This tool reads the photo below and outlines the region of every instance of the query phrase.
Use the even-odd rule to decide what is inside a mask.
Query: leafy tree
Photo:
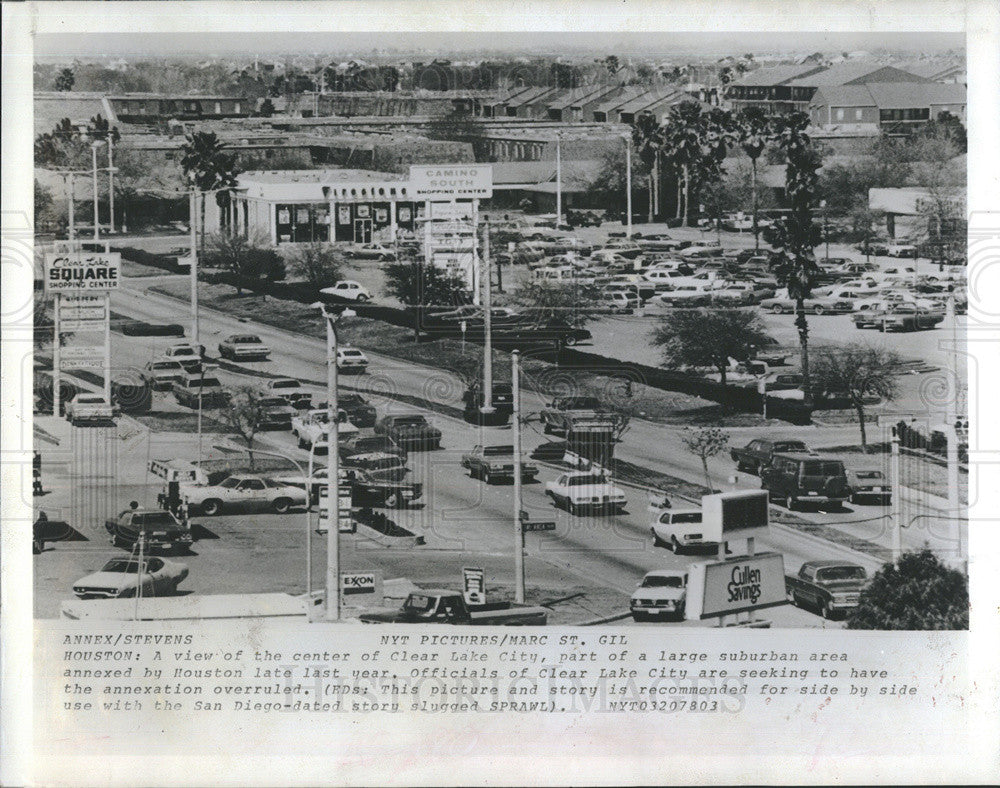
[[[760,236],[758,220],[757,162],[767,146],[770,137],[771,125],[770,121],[763,109],[757,106],[748,106],[742,110],[736,119],[736,135],[740,146],[745,154],[750,158],[752,177],[751,181],[753,229],[755,241],[755,250],[759,251],[759,240]]]
[[[916,138],[947,138],[955,147],[958,153],[963,154],[967,152],[967,131],[959,118],[947,111],[943,111],[938,114],[937,118],[930,121],[917,133]]]
[[[967,577],[962,573],[943,565],[928,548],[917,551],[909,551],[901,555],[898,562],[887,564],[875,574],[870,585],[861,593],[858,607],[848,615],[847,629],[865,630],[967,630],[969,626],[969,613],[970,603]]]
[[[581,72],[579,67],[570,64],[558,62],[553,62],[550,66],[550,72],[551,84],[560,89],[577,88],[581,83]]]
[[[332,285],[341,278],[345,261],[344,254],[329,244],[321,241],[303,245],[295,252],[291,262],[292,272],[317,288],[327,287]]]
[[[228,189],[236,185],[236,177],[238,173],[235,154],[228,153],[225,145],[214,132],[195,132],[186,136],[186,141],[182,148],[181,168],[188,182],[200,192],[201,246],[205,245],[205,204],[206,192],[215,191],[216,202],[223,214],[229,205],[230,195]]]
[[[865,399],[874,396],[892,401],[897,396],[900,358],[894,351],[860,342],[854,342],[843,346],[823,348],[818,354],[813,369],[813,389],[829,392],[846,394],[858,416],[862,448],[867,452],[867,440],[865,422]]]
[[[614,75],[620,70],[621,66],[619,58],[615,55],[612,54],[604,58],[601,62],[606,69],[609,75]]]
[[[259,115],[265,118],[269,118],[273,116],[276,110],[275,106],[270,98],[265,98],[259,108]]]
[[[184,189],[183,177],[173,163],[151,161],[147,153],[134,147],[127,141],[115,147],[115,166],[117,170],[115,176],[116,204],[121,212],[120,221],[124,232],[129,225],[138,226],[156,220],[160,210],[177,202]]]
[[[267,277],[273,280],[284,278],[283,262],[277,252],[267,246],[267,241],[262,235],[248,236],[221,233],[210,236],[204,263],[207,267],[220,268],[247,279],[259,279]],[[237,281],[237,293],[242,294],[241,283]]]
[[[744,361],[752,357],[754,349],[770,341],[759,314],[754,310],[735,308],[677,310],[662,319],[661,323],[653,330],[651,338],[653,344],[661,348],[665,364],[669,369],[683,366],[710,367],[719,372],[721,385],[727,385],[727,370],[731,360]]]
[[[67,92],[72,90],[75,82],[74,71],[70,68],[62,68],[57,74],[53,83],[54,90],[61,92]]]
[[[912,184],[926,190],[926,196],[917,202],[918,211],[925,220],[924,240],[939,241],[943,239],[964,236],[966,230],[962,224],[964,217],[963,193],[966,178],[964,164],[955,159],[960,155],[952,130],[940,125],[930,131],[926,130],[912,141],[910,148],[914,159],[910,174]]]
[[[424,310],[430,307],[453,307],[465,302],[468,290],[465,280],[461,277],[448,273],[445,269],[424,262],[403,260],[386,264],[383,268],[386,278],[384,291],[415,311],[414,332],[419,341],[421,320]]]
[[[650,223],[654,220],[654,207],[658,201],[656,192],[659,188],[658,166],[665,141],[663,128],[652,114],[641,114],[636,119],[632,127],[632,142],[638,158],[649,173],[648,178],[649,199],[648,216]]]
[[[579,327],[597,317],[599,313],[598,305],[601,300],[601,291],[597,286],[572,282],[560,282],[548,280],[525,280],[516,289],[513,295],[514,302],[524,308],[527,313],[542,323],[563,322]]]
[[[254,467],[253,445],[256,434],[260,431],[266,416],[266,410],[262,403],[264,395],[251,385],[239,385],[228,390],[229,398],[228,404],[219,410],[219,415],[223,422],[239,435],[246,443],[249,457],[250,469]]]
[[[795,300],[796,306],[795,324],[799,334],[803,388],[807,401],[811,392],[808,347],[808,329],[804,301],[810,295],[818,271],[814,250],[820,243],[821,230],[813,221],[813,207],[816,201],[818,170],[822,162],[806,131],[810,121],[808,114],[799,112],[779,118],[776,122],[776,145],[784,153],[786,160],[785,192],[789,210],[764,233],[774,250],[770,256],[770,266],[779,282],[787,289],[789,297]]]
[[[681,439],[688,451],[701,460],[707,488],[713,492],[714,486],[708,468],[708,459],[719,454],[725,450],[729,441],[729,435],[717,427],[709,427],[699,428],[685,427],[681,435]]]
[[[37,227],[43,214],[52,208],[53,204],[53,198],[50,190],[45,187],[36,179],[34,181],[34,223]]]

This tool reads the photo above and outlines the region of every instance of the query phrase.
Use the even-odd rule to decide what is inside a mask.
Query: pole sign
[[[556,521],[522,521],[522,532],[537,532],[552,531],[556,530]]]
[[[762,553],[756,555],[719,561],[694,563],[689,567],[685,614],[686,620],[698,620],[767,608],[787,603],[783,556],[779,553]]]
[[[748,490],[710,495],[702,498],[703,537],[706,541],[719,543],[729,540],[753,537],[769,527],[769,509],[768,492],[764,490]]]
[[[383,577],[381,571],[368,571],[364,572],[350,571],[341,572],[341,598],[353,597],[368,604],[383,604]]]
[[[485,577],[483,568],[463,568],[463,594],[466,604],[472,606],[485,604],[486,599],[485,594]]]
[[[45,256],[44,290],[46,294],[54,293],[107,291],[119,288],[121,260],[119,253],[67,252],[69,253],[49,254]]]
[[[483,199],[491,197],[493,193],[493,169],[491,165],[437,165],[433,166],[410,166],[410,193],[414,199],[423,200]]]
[[[438,220],[456,222],[455,227],[464,229],[468,222],[472,220],[474,212],[472,202],[429,202],[430,211],[430,215],[433,220]]]

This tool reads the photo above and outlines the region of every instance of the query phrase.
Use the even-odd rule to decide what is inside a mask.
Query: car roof
[[[837,458],[825,458],[821,457],[817,454],[813,454],[801,452],[782,452],[775,455],[775,458],[779,458],[790,459],[796,461],[806,461],[804,460],[814,461],[818,460],[832,462],[843,462]]]
[[[681,509],[669,509],[664,511],[663,514],[693,514],[691,513],[701,514],[702,510],[698,508],[683,508]]]
[[[658,576],[663,577],[669,577],[682,576],[688,573],[686,569],[668,569],[658,569],[647,572],[644,577]]]
[[[350,458],[353,460],[367,460],[389,458],[396,460],[399,459],[398,455],[385,452],[367,452],[363,453],[357,454]]]
[[[810,566],[817,568],[824,568],[834,566],[849,566],[860,567],[861,565],[850,561],[826,559],[824,560],[810,560],[803,563],[803,567]]]

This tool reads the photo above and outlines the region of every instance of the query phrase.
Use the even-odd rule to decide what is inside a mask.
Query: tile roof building
[[[964,85],[932,82],[924,83],[893,82],[819,87],[808,107],[812,123],[819,127],[870,127],[874,133],[905,134],[946,112],[964,121],[966,117],[966,89]]]

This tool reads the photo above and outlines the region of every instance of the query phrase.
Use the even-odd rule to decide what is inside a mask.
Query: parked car
[[[669,509],[658,514],[651,524],[651,530],[654,540],[654,546],[668,548],[678,553],[683,549],[717,549],[717,543],[706,541],[704,537],[702,514],[700,509]]]
[[[392,415],[386,416],[376,423],[374,429],[376,434],[389,436],[394,442],[408,449],[425,450],[435,450],[440,448],[442,434],[440,430],[432,426],[422,414],[408,414],[406,415]]]
[[[204,355],[204,347],[199,345],[198,347],[189,344],[184,343],[169,346],[163,354],[165,358],[179,362],[188,373],[200,371]]]
[[[783,501],[789,510],[794,510],[804,503],[815,505],[830,505],[840,509],[851,494],[844,465],[840,460],[822,459],[813,454],[789,453],[775,453],[770,466],[761,471],[761,487],[767,490],[771,501]]]
[[[917,258],[917,248],[914,244],[900,243],[890,243],[886,249],[886,255],[892,257],[906,257]]]
[[[292,425],[292,419],[298,412],[295,408],[291,407],[284,398],[276,396],[263,396],[258,401],[258,405],[262,410],[262,416],[258,428],[263,431],[272,430],[290,430]]]
[[[105,527],[111,538],[111,543],[116,547],[125,547],[131,549],[140,539],[144,539],[144,547],[145,551],[154,550],[188,549],[193,541],[190,525],[177,519],[171,512],[163,509],[130,509],[123,511],[117,518],[105,520]]]
[[[515,473],[514,450],[513,445],[496,445],[492,446],[476,445],[471,451],[464,454],[461,459],[462,467],[468,469],[472,477],[482,479],[489,485],[496,479],[513,479]],[[522,460],[521,467],[521,474],[522,480],[529,481],[534,479],[538,473],[538,466]]]
[[[789,600],[798,607],[814,609],[827,619],[854,609],[858,607],[861,592],[866,588],[870,580],[864,567],[850,562],[830,560],[818,560],[804,562],[797,575],[786,575],[786,593]]]
[[[76,581],[73,585],[74,594],[81,599],[133,598],[137,595],[145,597],[169,596],[176,594],[178,585],[189,575],[188,567],[184,564],[157,557],[144,558],[141,563],[137,557],[123,558],[116,557],[107,562],[100,570]]]
[[[934,328],[943,321],[944,315],[942,311],[920,308],[914,304],[904,303],[887,303],[883,309],[871,309],[855,314],[854,323],[857,328],[864,328],[868,327],[880,329],[884,332],[895,331],[914,331]]]
[[[401,480],[411,472],[404,461],[399,455],[379,452],[371,452],[369,453],[357,453],[341,458],[342,466],[346,468],[358,469],[374,479],[397,481]]]
[[[336,362],[338,370],[345,372],[352,372],[358,374],[364,373],[367,369],[369,364],[369,359],[362,351],[351,347],[338,347],[336,354]]]
[[[337,401],[339,409],[345,413],[349,421],[359,428],[373,427],[377,418],[376,408],[368,403],[360,394],[339,393]]]
[[[501,424],[507,423],[513,411],[513,392],[511,384],[505,383],[493,383],[491,390],[491,406],[494,410],[491,420]],[[474,380],[463,394],[463,414],[465,419],[469,421],[477,421],[482,420],[481,408],[485,406],[481,380]]]
[[[182,380],[173,382],[172,391],[178,404],[195,409],[200,407],[205,408],[220,407],[228,403],[228,396],[225,392],[219,379],[211,374],[187,374]]]
[[[161,391],[170,390],[174,381],[182,380],[187,373],[178,360],[161,359],[148,362],[143,369],[142,376],[143,380],[152,390]]]
[[[220,514],[225,510],[241,509],[265,510],[269,509],[280,514],[288,512],[291,507],[307,505],[305,490],[260,476],[245,474],[231,475],[216,485],[180,484],[180,492],[192,507],[199,508],[205,515],[212,516]]]
[[[880,469],[847,469],[847,478],[850,489],[850,503],[860,503],[867,499],[884,505],[891,503],[891,488],[885,475]]]
[[[268,393],[282,398],[295,409],[306,410],[312,408],[311,396],[298,380],[290,378],[278,378],[267,381],[265,388]]]
[[[804,299],[803,304],[805,311],[814,315],[833,314],[844,314],[854,311],[854,303],[848,300],[821,296]],[[776,297],[760,300],[761,309],[777,314],[793,314],[797,308],[795,299],[787,297]]]
[[[730,452],[731,457],[736,463],[738,471],[748,471],[758,474],[765,468],[771,465],[772,459],[776,453],[797,453],[808,454],[812,451],[800,440],[787,440],[753,439],[743,448],[733,448]]]
[[[407,451],[386,435],[356,435],[340,443],[340,457],[347,458],[354,454],[377,453],[395,454],[405,461],[407,457]]]
[[[564,435],[575,433],[607,431],[614,427],[615,419],[614,414],[608,413],[600,401],[596,397],[584,396],[565,396],[555,398],[542,409],[540,416],[545,434],[557,433]]]
[[[303,449],[310,448],[316,453],[326,453],[329,449],[329,413],[327,408],[318,408],[304,412],[300,412],[292,418],[291,425],[292,434],[297,438],[298,447]],[[345,441],[358,434],[359,428],[348,421],[346,412],[338,409],[338,443]]]
[[[358,282],[354,280],[340,280],[330,287],[320,289],[321,294],[355,302],[363,303],[372,299],[372,293]]]
[[[67,420],[74,426],[93,423],[104,424],[112,423],[117,414],[114,406],[101,394],[97,394],[80,391],[64,405],[64,414]]]
[[[145,321],[126,319],[117,323],[117,328],[124,336],[166,336],[181,337],[185,335],[184,327],[179,324],[152,323]],[[112,328],[116,325],[112,320]]]
[[[444,589],[424,589],[411,593],[398,611],[363,613],[358,617],[361,622],[367,624],[425,624],[541,626],[547,623],[548,612],[546,608],[529,606],[507,602],[495,602],[472,606],[467,605],[461,592]]]
[[[237,361],[256,360],[266,360],[271,354],[270,348],[263,342],[259,336],[252,334],[235,334],[229,336],[219,344],[218,351],[221,358]]]
[[[348,250],[348,255],[356,259],[369,260],[374,260],[384,262],[389,262],[395,260],[395,253],[393,249],[376,243],[370,243],[352,246]]]
[[[546,483],[545,494],[551,498],[556,506],[564,506],[572,516],[587,511],[603,513],[621,512],[626,502],[624,491],[612,484],[607,477],[600,473],[584,472],[564,472],[556,480]]]
[[[687,572],[675,569],[663,569],[647,572],[630,599],[630,611],[634,621],[641,621],[656,617],[667,616],[683,619],[686,603]]]
[[[688,284],[677,286],[673,289],[658,296],[655,300],[664,305],[674,307],[697,307],[706,305],[711,302],[712,294],[712,289],[710,285],[700,284],[701,285]]]

